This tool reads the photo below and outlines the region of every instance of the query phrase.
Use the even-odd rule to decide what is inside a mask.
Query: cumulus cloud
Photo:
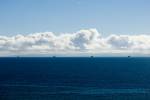
[[[49,54],[53,55],[58,54],[56,55],[62,54],[66,55],[85,54],[115,54],[113,53],[122,54],[129,54],[127,53],[133,54],[137,53],[144,54],[150,54],[150,35],[115,35],[115,34],[104,37],[101,35],[104,35],[100,33],[95,29],[90,29],[86,30],[81,30],[74,33],[64,33],[59,35],[55,35],[55,33],[51,32],[37,33],[25,35],[17,35],[9,37],[7,36],[0,36],[0,54],[1,56],[14,55],[40,55],[44,54],[49,55]]]

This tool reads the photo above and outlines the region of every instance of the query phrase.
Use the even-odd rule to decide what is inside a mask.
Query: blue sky
[[[0,35],[5,35],[26,34],[38,32],[42,32],[49,31],[54,32],[57,34],[64,32],[75,32],[81,29],[84,29],[95,28],[104,35],[115,34],[140,34],[144,33],[145,34],[149,34],[150,32],[150,0],[0,0]]]
[[[150,0],[0,0],[0,56],[27,55],[31,56],[36,55],[63,55],[67,56],[74,55],[106,55],[135,55],[137,56],[142,55],[150,56]]]

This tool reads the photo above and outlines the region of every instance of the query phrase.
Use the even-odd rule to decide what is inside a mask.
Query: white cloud
[[[73,33],[64,33],[59,35],[55,35],[55,34],[51,32],[37,33],[26,35],[18,35],[10,37],[6,36],[0,36],[0,54],[1,56],[22,55],[44,55],[44,54],[48,55],[52,55],[56,54],[59,55],[63,54],[67,55],[84,54],[115,54],[113,53],[120,54],[129,54],[127,53],[134,54],[138,54],[136,53],[145,54],[150,54],[150,35],[142,34],[144,35],[110,35],[106,37],[104,37],[95,29],[90,29],[86,30],[81,30],[77,32]]]

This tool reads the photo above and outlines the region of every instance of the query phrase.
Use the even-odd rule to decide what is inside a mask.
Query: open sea
[[[0,58],[0,100],[150,100],[150,57],[34,57],[36,58],[30,57],[7,57],[5,58]]]

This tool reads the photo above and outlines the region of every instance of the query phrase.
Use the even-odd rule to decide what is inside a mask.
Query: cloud
[[[37,33],[25,35],[17,35],[9,37],[7,36],[0,36],[0,55],[2,56],[21,55],[55,55],[55,54],[59,55],[64,54],[64,55],[87,54],[132,54],[139,54],[137,53],[144,54],[150,54],[150,35],[142,34],[144,35],[110,35],[106,37],[104,37],[95,29],[89,29],[87,30],[81,30],[74,33],[64,33],[59,35],[55,35],[55,33],[51,32]]]

